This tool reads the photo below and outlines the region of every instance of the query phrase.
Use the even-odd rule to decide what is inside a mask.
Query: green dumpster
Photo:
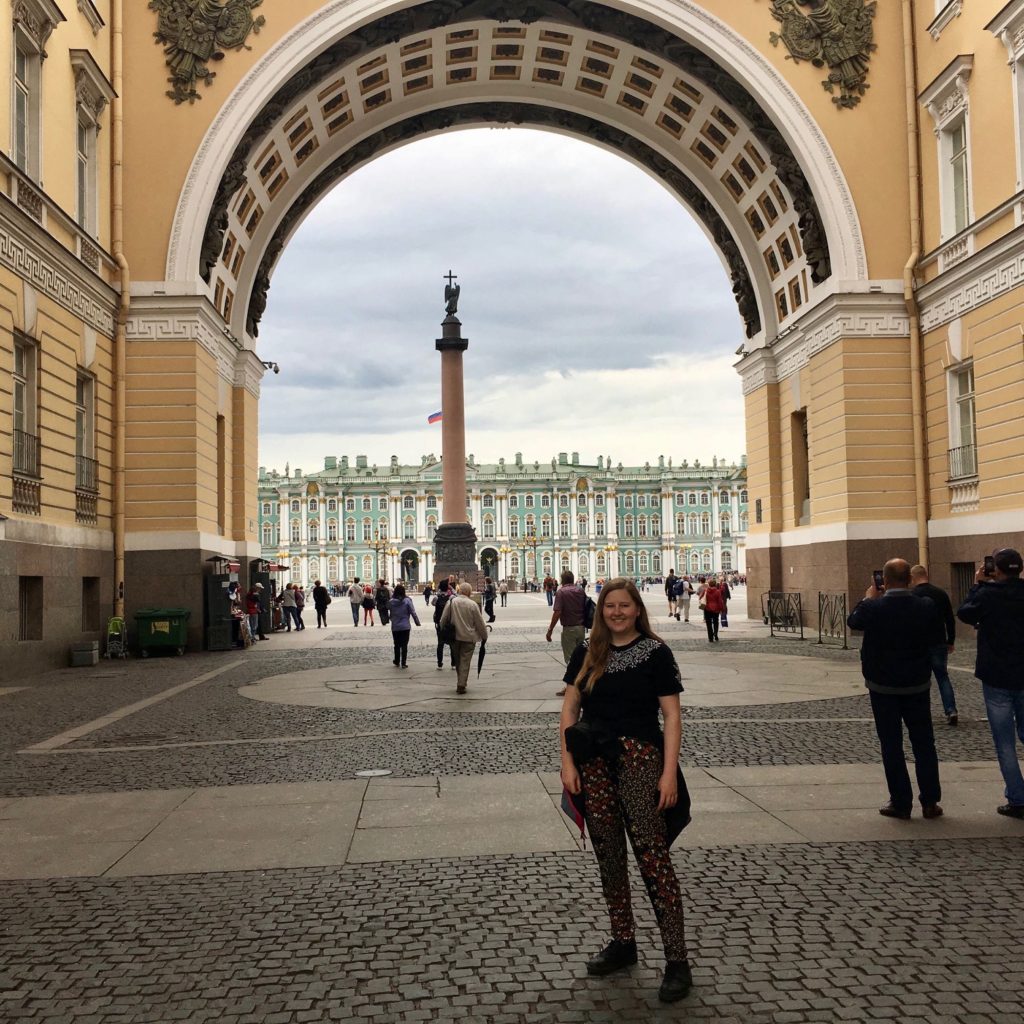
[[[190,615],[189,609],[173,608],[139,610],[135,614],[139,653],[144,657],[148,657],[152,651],[168,650],[175,649],[178,655],[184,655],[187,639],[187,626]]]

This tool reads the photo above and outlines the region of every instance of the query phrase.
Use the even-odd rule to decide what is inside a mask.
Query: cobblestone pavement
[[[80,1024],[160,1024],[171,1021],[271,1024],[336,1021],[376,1023],[453,1020],[498,1024],[688,1020],[762,1024],[857,1021],[934,1022],[938,1024],[1021,1024],[1024,926],[1018,907],[1024,872],[1018,841],[882,843],[689,851],[673,856],[684,885],[695,978],[694,992],[679,1005],[663,1008],[655,999],[662,966],[654,921],[645,901],[637,900],[641,964],[606,980],[587,978],[583,961],[604,942],[605,926],[594,861],[589,854],[469,858],[348,867],[111,881],[93,880],[0,885],[0,1015],[4,1021],[74,1021]]]

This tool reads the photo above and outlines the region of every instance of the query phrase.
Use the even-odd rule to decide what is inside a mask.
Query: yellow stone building
[[[70,644],[100,638],[108,615],[156,605],[190,609],[190,644],[201,645],[205,578],[216,555],[247,564],[261,553],[257,535],[258,329],[274,266],[295,229],[324,194],[378,154],[430,134],[487,123],[538,125],[611,150],[657,177],[693,213],[717,248],[737,299],[738,370],[745,396],[751,521],[747,545],[750,592],[797,589],[810,607],[818,590],[861,592],[870,570],[893,553],[928,561],[936,581],[958,591],[981,554],[1001,544],[1024,545],[1024,332],[1021,327],[1024,0],[750,0],[625,0],[614,7],[582,0],[428,2],[205,0],[0,0],[0,72],[10,97],[0,108],[0,318],[0,585],[9,613],[0,626],[3,675],[66,659]]]

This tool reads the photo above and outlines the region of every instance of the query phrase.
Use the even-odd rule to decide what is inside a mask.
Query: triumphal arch
[[[8,587],[17,585],[29,618],[50,615],[42,550],[89,551],[67,561],[72,594],[88,576],[103,608],[176,604],[194,609],[192,641],[199,644],[204,574],[213,556],[255,559],[260,326],[276,263],[294,232],[321,197],[374,157],[422,137],[485,125],[527,125],[565,134],[619,154],[673,193],[712,240],[736,300],[736,365],[745,395],[750,515],[748,562],[752,597],[779,590],[860,592],[871,568],[895,553],[932,562],[933,578],[948,585],[994,543],[1020,543],[1024,404],[1019,283],[1023,271],[1019,62],[1024,50],[1024,3],[923,0],[564,0],[288,0],[153,0],[147,4],[41,0],[1,1],[15,38],[8,80],[17,98],[26,47],[41,81],[54,79],[37,125],[41,154],[59,153],[46,118],[59,87],[94,98],[95,213],[91,230],[74,224],[82,175],[44,190],[39,163],[9,158],[2,293],[11,349],[28,346],[37,389],[63,359],[63,378],[85,377],[93,403],[86,447],[96,470],[87,493],[71,462],[57,399],[18,424],[13,399],[1,411],[5,431],[37,438],[36,463],[13,453],[0,495]],[[11,251],[62,251],[60,269],[92,305]],[[52,628],[35,639],[75,639]]]

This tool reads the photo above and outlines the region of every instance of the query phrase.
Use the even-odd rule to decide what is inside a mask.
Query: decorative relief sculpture
[[[857,105],[869,86],[866,81],[870,55],[876,48],[873,38],[873,20],[876,14],[877,0],[772,0],[771,13],[781,25],[781,32],[770,34],[772,45],[782,42],[795,62],[810,61],[817,68],[828,67],[828,76],[821,84],[832,95],[833,101],[840,108],[851,108]]]
[[[186,101],[193,103],[201,97],[196,87],[200,80],[208,86],[216,75],[208,67],[208,62],[223,60],[225,50],[249,49],[246,42],[250,34],[257,33],[266,22],[263,16],[253,17],[251,10],[262,5],[263,0],[150,0],[149,8],[159,13],[158,26],[154,36],[165,48],[167,64],[173,75],[168,79],[172,87],[166,94],[178,105]]]

